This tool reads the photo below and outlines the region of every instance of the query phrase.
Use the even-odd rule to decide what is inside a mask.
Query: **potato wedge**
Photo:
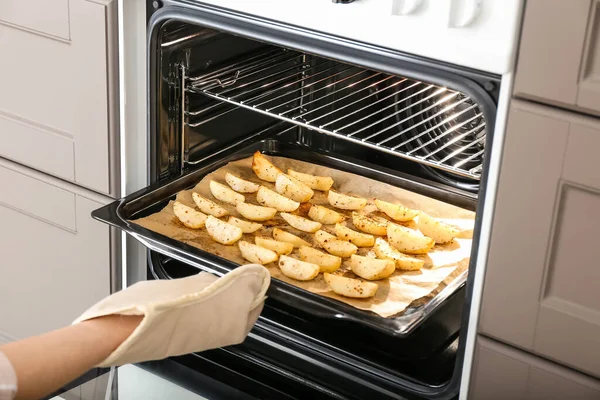
[[[258,190],[256,197],[258,203],[264,206],[274,208],[282,212],[288,212],[295,211],[301,204],[263,186],[261,186]]]
[[[425,254],[432,249],[435,243],[434,239],[425,236],[420,232],[395,224],[389,223],[387,230],[388,243],[401,252],[411,254]]]
[[[340,257],[328,254],[314,248],[307,246],[300,246],[299,251],[300,260],[304,261],[319,265],[320,269],[320,272],[332,272],[340,268],[342,260]]]
[[[230,213],[226,209],[214,202],[202,196],[195,192],[193,192],[192,195],[193,200],[202,213],[206,213],[204,214],[212,215],[218,218],[228,215]]]
[[[371,247],[375,244],[375,239],[373,235],[358,232],[351,229],[340,224],[336,224],[335,228],[335,232],[338,239],[351,242],[358,247]]]
[[[335,191],[329,190],[328,194],[328,198],[329,204],[334,207],[346,210],[359,210],[365,207],[367,203],[367,199],[351,196],[345,195]]]
[[[236,206],[236,210],[245,218],[254,221],[266,221],[273,218],[277,212],[276,208],[265,207],[254,205],[247,203],[238,203]]]
[[[243,258],[253,263],[262,264],[262,265],[274,262],[278,259],[278,255],[275,251],[253,244],[242,240],[237,243]]]
[[[318,222],[309,220],[309,219],[291,214],[283,212],[279,213],[283,219],[289,224],[293,227],[301,231],[313,233],[319,230],[322,226],[322,224]]]
[[[215,198],[228,204],[235,205],[241,203],[245,201],[245,197],[226,186],[218,182],[211,180],[209,186],[211,192]]]
[[[408,271],[420,270],[424,265],[424,261],[404,254],[392,247],[388,242],[381,238],[377,238],[373,250],[379,259],[385,259],[394,261],[397,269]]]
[[[349,278],[341,276],[324,273],[323,277],[330,289],[335,293],[346,297],[355,298],[367,298],[375,296],[379,286],[373,282],[364,282],[357,279]]]
[[[372,217],[367,216],[356,212],[352,212],[352,221],[354,226],[359,230],[366,233],[374,235],[383,236],[387,234],[387,229],[388,221],[382,218]]]
[[[254,193],[258,191],[260,186],[259,184],[249,181],[243,179],[230,173],[226,173],[225,180],[230,187],[235,191],[239,193]]]
[[[312,189],[322,191],[326,191],[330,189],[334,182],[331,177],[319,176],[312,175],[298,172],[291,169],[287,169],[288,175],[307,185]]]
[[[329,253],[336,256],[345,258],[349,257],[357,252],[358,248],[353,244],[349,242],[343,241],[336,238],[336,236],[330,234],[324,231],[320,230],[315,233],[315,239],[320,245],[323,248]]]
[[[270,182],[275,182],[278,175],[283,173],[280,169],[276,167],[268,160],[258,151],[256,151],[253,156],[252,169],[257,176],[261,179]]]
[[[290,243],[295,247],[306,246],[310,246],[310,244],[304,240],[297,236],[288,232],[278,228],[273,228],[273,238],[278,241]]]
[[[226,245],[230,245],[234,243],[239,240],[242,236],[242,230],[235,226],[229,224],[211,215],[209,215],[206,220],[205,226],[208,233],[211,238],[217,242]]]
[[[303,203],[308,201],[314,195],[314,191],[309,187],[296,179],[284,174],[281,174],[277,176],[275,184],[275,190],[280,194],[297,202]]]
[[[396,269],[394,261],[385,259],[378,259],[356,255],[352,255],[350,259],[350,267],[353,272],[360,277],[369,280],[380,280],[389,277]]]
[[[320,269],[318,265],[311,263],[295,259],[285,255],[281,255],[279,262],[279,267],[283,274],[288,277],[294,279],[302,281],[306,281],[314,279],[319,273]]]
[[[204,228],[207,215],[177,201],[175,201],[173,205],[173,211],[175,215],[183,224],[185,226],[192,229],[199,229]]]
[[[421,212],[419,215],[417,223],[417,228],[426,236],[430,237],[436,241],[434,242],[442,244],[450,242],[460,233],[459,229],[442,222],[432,217],[425,213]]]
[[[256,236],[255,239],[255,244],[261,247],[274,251],[280,255],[286,255],[292,252],[294,247],[293,244],[266,238]]]
[[[376,199],[375,204],[378,209],[387,215],[392,219],[396,221],[403,222],[409,221],[415,218],[419,213],[419,211],[408,208],[398,204],[395,204]]]
[[[340,222],[343,220],[343,216],[335,211],[325,207],[317,205],[312,205],[308,213],[308,216],[315,221],[328,225],[329,224],[335,224]]]
[[[257,223],[249,221],[242,220],[238,218],[231,216],[230,216],[227,222],[232,225],[239,227],[242,231],[244,233],[254,233],[264,225]]]

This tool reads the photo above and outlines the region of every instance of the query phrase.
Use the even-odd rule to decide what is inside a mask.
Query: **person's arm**
[[[16,373],[18,386],[17,399],[38,399],[58,389],[91,369],[109,356],[134,330],[142,320],[143,316],[131,316],[112,315],[89,320],[38,336],[0,346],[0,351],[9,359]]]

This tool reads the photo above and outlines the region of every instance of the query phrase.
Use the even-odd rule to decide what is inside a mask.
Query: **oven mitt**
[[[91,319],[112,314],[127,315],[143,315],[144,317],[132,334],[106,359],[100,363],[97,367],[107,367],[158,359],[242,343],[253,326],[261,312],[270,282],[270,274],[263,265],[251,264],[239,267],[220,278],[205,272],[187,278],[139,282],[102,300],[73,322],[75,324]]]

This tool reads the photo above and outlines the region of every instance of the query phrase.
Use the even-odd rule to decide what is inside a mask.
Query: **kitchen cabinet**
[[[102,196],[5,160],[0,160],[0,180],[3,188],[0,192],[0,251],[2,258],[0,265],[0,343],[35,335],[70,324],[77,317],[90,306],[110,293],[111,265],[117,262],[116,246],[111,248],[112,235],[107,226],[91,219],[90,212],[111,200]]]
[[[0,156],[101,193],[118,196],[119,180],[118,93],[117,0],[1,0],[0,5],[0,52],[3,56],[0,78]]]
[[[526,5],[514,87],[515,95],[558,106],[574,108],[583,111],[600,115],[600,0],[527,0]]]
[[[600,378],[600,297],[597,292],[600,279],[600,248],[596,243],[600,235],[600,177],[597,152],[600,147],[600,120],[516,100],[512,102],[509,114],[487,265],[480,322],[481,333],[538,354],[570,367]]]
[[[494,341],[480,336],[475,349],[476,361],[473,367],[473,373],[468,399],[497,400],[515,399],[524,400],[588,400],[600,398],[600,381],[594,379]]]

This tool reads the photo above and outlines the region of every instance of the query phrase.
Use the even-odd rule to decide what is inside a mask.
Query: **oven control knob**
[[[449,24],[449,28],[460,28],[469,26],[475,21],[480,14],[483,0],[452,0],[451,4]]]
[[[407,15],[412,13],[418,9],[422,3],[422,0],[392,0],[392,15]]]

